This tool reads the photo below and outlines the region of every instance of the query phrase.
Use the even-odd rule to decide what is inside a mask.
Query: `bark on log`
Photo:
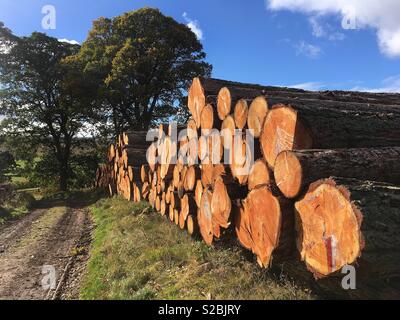
[[[304,188],[314,181],[332,176],[339,176],[347,178],[355,178],[361,180],[368,180],[386,182],[400,184],[400,147],[388,147],[384,148],[337,149],[333,150],[321,150],[285,151],[280,153],[276,159],[274,173],[276,184],[284,195],[288,198],[295,198],[302,192]]]
[[[292,107],[283,105],[276,105],[267,115],[260,140],[263,154],[270,167],[274,167],[276,156],[281,152],[287,150],[297,150],[317,148],[325,149],[395,146],[400,146],[400,108],[396,106],[354,104],[337,102],[308,100],[310,101],[293,101]]]

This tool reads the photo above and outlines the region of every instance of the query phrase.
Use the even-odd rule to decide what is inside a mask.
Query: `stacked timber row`
[[[375,298],[400,298],[400,231],[400,122],[400,95],[335,91],[323,92],[309,92],[301,90],[245,84],[213,79],[195,78],[189,90],[188,107],[192,117],[187,124],[187,130],[179,134],[178,141],[172,139],[171,130],[159,127],[160,137],[147,150],[149,163],[141,168],[142,195],[163,215],[191,234],[198,232],[208,245],[234,230],[241,245],[255,254],[258,264],[263,267],[279,266],[295,277],[310,276],[318,281],[313,284],[344,296]],[[341,287],[341,270],[348,265],[355,266],[357,290],[344,291]],[[250,129],[246,134],[236,131]],[[100,173],[97,180],[102,182]]]
[[[141,201],[141,194],[140,190],[141,186],[139,175],[141,165],[147,162],[146,157],[146,153],[149,143],[146,142],[146,138],[147,132],[136,131],[131,133],[124,133],[119,135],[115,144],[111,144],[108,150],[107,159],[106,163],[99,166],[96,174],[95,187],[107,189],[111,196],[116,195],[120,195],[129,201],[133,201],[137,202]]]

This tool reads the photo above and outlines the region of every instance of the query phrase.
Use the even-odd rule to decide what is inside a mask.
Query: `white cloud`
[[[308,43],[304,41],[300,41],[299,43],[295,45],[296,53],[298,55],[304,55],[309,58],[314,59],[318,58],[322,52],[322,50],[319,46]]]
[[[400,75],[395,75],[397,76],[392,76],[385,79],[381,82],[381,87],[377,88],[371,88],[359,86],[357,86],[351,89],[353,91],[364,91],[373,92],[400,93]]]
[[[65,39],[58,39],[59,42],[62,42],[71,44],[76,45],[80,45],[80,43],[78,41],[74,40],[70,40],[63,38]]]
[[[326,85],[320,82],[304,82],[306,83],[301,83],[293,85],[288,86],[288,87],[293,88],[306,90],[313,91],[319,91],[324,89],[325,87],[326,89]]]
[[[314,16],[310,16],[308,20],[311,26],[313,36],[317,38],[325,38],[331,41],[341,41],[345,39],[345,35],[344,34],[340,32],[334,31],[333,30],[332,26],[328,24],[321,21],[322,20],[320,16]]]
[[[317,18],[318,17],[312,16],[309,18],[309,22],[312,28],[312,33],[315,37],[319,38],[327,35],[322,25]]]
[[[287,10],[303,12],[307,14],[321,16],[331,14],[339,15],[343,19],[350,19],[355,23],[355,27],[360,28],[371,28],[376,29],[379,47],[382,53],[390,57],[400,57],[400,1],[398,0],[302,0],[266,0],[267,8],[271,10]]]
[[[196,36],[198,40],[203,40],[203,33],[197,20],[192,20],[185,11],[182,16],[184,16],[183,17],[187,23],[187,25],[192,31]]]

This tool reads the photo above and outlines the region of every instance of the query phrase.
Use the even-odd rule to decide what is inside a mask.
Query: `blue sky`
[[[201,1],[183,0],[156,0],[152,1],[132,0],[79,0],[0,0],[0,20],[18,35],[27,35],[34,31],[42,31],[60,39],[76,40],[80,43],[84,41],[94,19],[102,16],[111,17],[146,6],[157,7],[165,14],[173,17],[180,22],[188,24],[196,31],[201,32],[201,41],[207,54],[207,61],[214,65],[213,76],[218,78],[271,85],[297,86],[308,89],[353,89],[381,91],[400,91],[400,13],[393,17],[393,11],[400,12],[399,1],[388,0],[374,1],[381,4],[381,12],[374,7],[371,0],[364,0],[363,4],[371,4],[367,9],[358,7],[360,0],[347,0],[347,4],[353,2],[360,16],[360,25],[355,29],[342,29],[342,20],[345,15],[341,0],[205,0]],[[41,26],[43,16],[41,12],[43,5],[53,5],[56,10],[56,30],[43,30]]]

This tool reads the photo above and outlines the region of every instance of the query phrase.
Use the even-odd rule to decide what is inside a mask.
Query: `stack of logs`
[[[127,135],[122,136],[116,146],[109,149],[109,164],[100,168],[97,177],[98,185],[110,188],[110,194],[118,193],[135,201],[146,199],[159,212],[191,234],[198,232],[209,245],[234,229],[241,245],[255,254],[258,264],[263,267],[284,266],[294,275],[306,273],[304,265],[323,288],[326,284],[339,295],[368,298],[400,298],[400,95],[334,91],[324,92],[309,92],[301,90],[245,84],[213,79],[194,78],[189,91],[188,107],[192,117],[187,124],[187,130],[178,133],[178,140],[173,139],[171,126],[159,126],[157,139],[147,150],[148,163],[142,166],[140,172],[141,190],[131,179],[129,168],[131,157]],[[341,288],[340,271],[347,265],[355,265],[357,289],[348,291]],[[254,142],[253,151],[244,129],[249,129]]]

